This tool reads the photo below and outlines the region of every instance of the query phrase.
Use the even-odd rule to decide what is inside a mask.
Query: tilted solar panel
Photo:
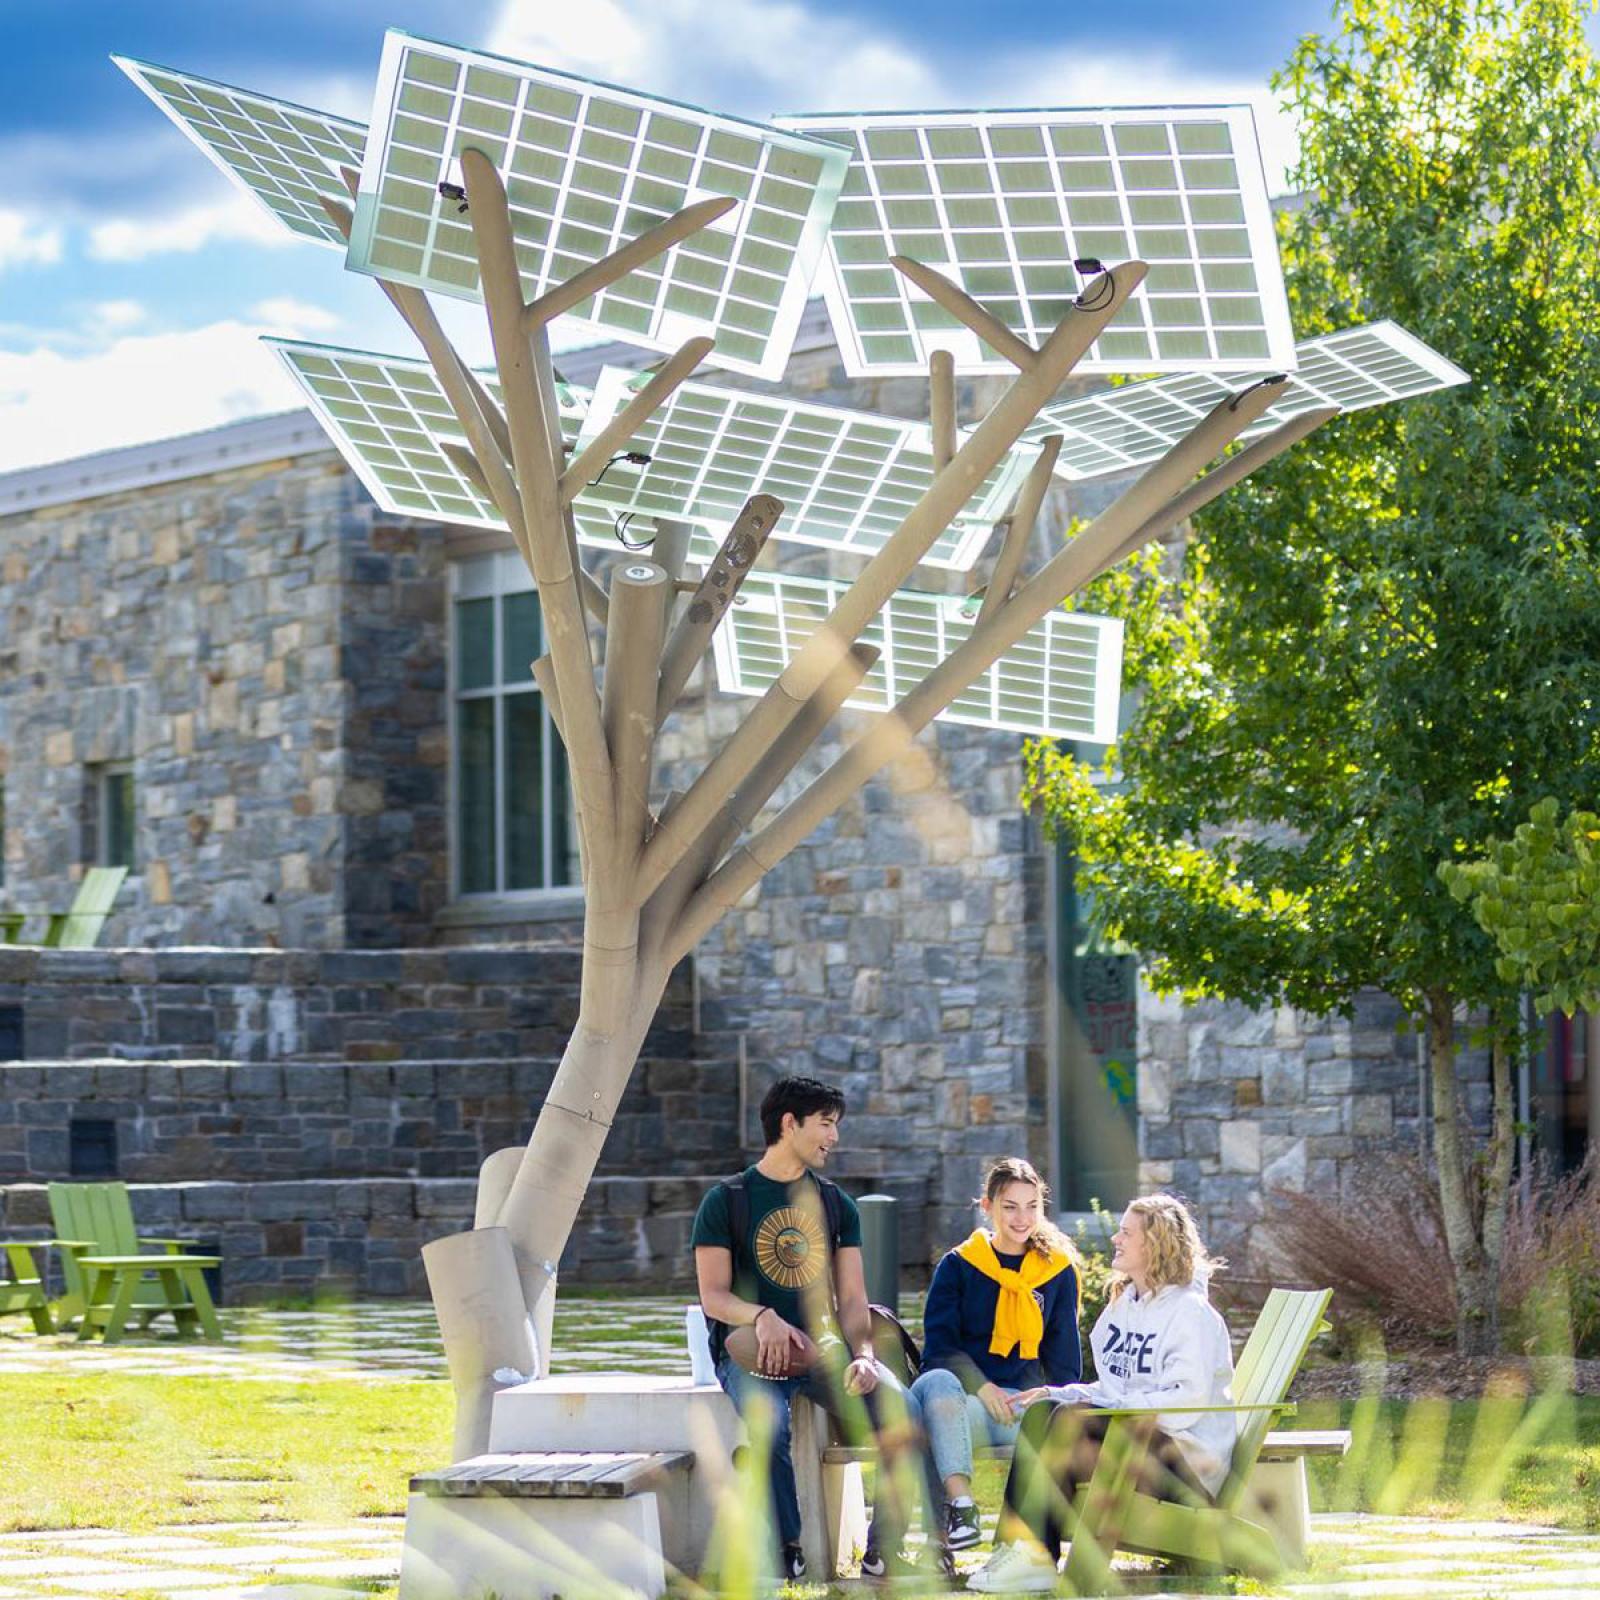
[[[778,125],[842,144],[851,151],[851,169],[830,227],[823,287],[848,372],[854,376],[922,372],[933,349],[950,350],[960,371],[1011,371],[1010,365],[943,309],[921,295],[888,262],[899,253],[944,273],[1030,345],[1042,341],[1086,282],[1076,261],[1145,259],[1150,274],[1080,364],[1080,371],[1155,372],[1293,366],[1292,336],[1254,121],[1248,105],[1125,109],[796,115],[774,118]]]
[[[1047,616],[935,719],[1015,732],[1109,743],[1116,737],[1124,624],[1119,619],[1059,611]],[[718,686],[731,693],[754,696],[766,691],[847,588],[846,583],[759,572],[748,575],[737,601],[713,639]],[[861,639],[882,651],[877,664],[847,704],[860,710],[887,711],[971,635],[976,618],[963,598],[898,590]]]
[[[720,537],[751,493],[776,495],[786,506],[773,538],[870,555],[880,548],[934,480],[930,428],[905,420],[689,381],[630,440],[629,447],[652,458],[643,466],[617,461],[579,503],[645,516],[658,515],[700,522]],[[1013,449],[988,477],[923,559],[930,565],[966,570],[973,564],[1035,457],[1027,446]],[[603,427],[648,379],[648,374],[608,367],[599,377],[584,428],[585,437]]]
[[[213,162],[297,236],[343,249],[346,240],[321,207],[321,196],[349,203],[349,193],[339,174],[342,167],[356,172],[361,166],[368,129],[361,123],[168,68],[114,55],[112,59]]]
[[[533,299],[695,201],[724,194],[740,202],[721,219],[579,306],[573,316],[608,334],[667,351],[696,335],[714,335],[717,364],[770,379],[781,377],[817,265],[848,158],[827,143],[507,59],[390,31],[386,40],[348,263],[356,269],[470,299],[479,295],[471,222],[437,186],[461,181],[458,153],[469,145],[491,155],[506,185],[526,299]]]
[[[1084,479],[1140,468],[1158,459],[1220,401],[1244,387],[1244,380],[1225,381],[1209,374],[1190,374],[1129,384],[1043,408],[1027,435],[1036,438],[1058,433],[1064,438],[1055,473],[1070,479]],[[1281,399],[1239,436],[1246,441],[1268,433],[1288,419],[1316,407],[1333,404],[1349,412],[1469,382],[1469,374],[1391,321],[1380,321],[1301,342],[1293,381]]]
[[[466,440],[428,362],[296,341],[267,339],[303,391],[324,429],[378,504],[391,512],[501,530],[507,526],[494,505],[443,451],[445,442],[465,448]],[[589,401],[588,391],[560,385],[562,435],[568,446],[575,442]],[[488,371],[478,375],[493,398],[500,400],[498,380]],[[608,517],[604,542],[615,548]]]

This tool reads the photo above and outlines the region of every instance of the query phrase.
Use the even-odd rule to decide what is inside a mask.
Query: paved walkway
[[[176,1528],[141,1537],[94,1531],[0,1535],[0,1600],[121,1600],[134,1595],[170,1595],[175,1600],[344,1600],[393,1584],[398,1576],[402,1531],[400,1518],[375,1518],[353,1525],[316,1527],[281,1524],[217,1524]],[[1356,1516],[1317,1516],[1313,1536],[1319,1566],[1338,1562],[1331,1576],[1292,1583],[1278,1593],[1310,1599],[1408,1600],[1412,1597],[1459,1597],[1463,1600],[1522,1600],[1592,1600],[1600,1586],[1600,1538],[1517,1524],[1463,1523]],[[963,1559],[963,1567],[982,1564],[978,1556]]]
[[[219,1376],[234,1381],[444,1379],[446,1370],[433,1311],[426,1302],[370,1302],[302,1312],[227,1307],[220,1312],[226,1341],[219,1345],[177,1340],[165,1318],[153,1333],[107,1347],[97,1341],[79,1344],[72,1335],[39,1338],[20,1317],[0,1325],[0,1373],[101,1370],[171,1376]],[[554,1341],[562,1370],[604,1370],[619,1367],[654,1373],[688,1372],[684,1332],[685,1297],[578,1298],[559,1298]]]

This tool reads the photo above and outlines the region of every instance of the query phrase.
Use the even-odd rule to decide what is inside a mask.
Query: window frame
[[[541,908],[569,907],[582,892],[576,847],[576,825],[569,773],[563,780],[567,811],[567,882],[549,882],[560,867],[552,802],[558,763],[565,764],[567,758],[543,693],[529,674],[526,684],[503,681],[503,601],[538,591],[518,552],[500,550],[452,557],[449,563],[447,635],[447,683],[449,706],[448,829],[451,905],[468,910],[506,905],[538,913]],[[539,855],[543,885],[523,888],[508,887],[508,835],[506,815],[506,702],[527,695],[536,695],[540,713],[540,750]],[[492,705],[492,792],[494,888],[463,889],[463,839],[460,771],[463,703],[487,699]],[[490,683],[473,689],[463,688],[458,607],[476,599],[491,601]]]

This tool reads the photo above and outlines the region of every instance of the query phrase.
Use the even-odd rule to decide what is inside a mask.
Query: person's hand
[[[1012,1415],[1008,1420],[1015,1420],[1029,1405],[1048,1398],[1051,1392],[1046,1385],[1017,1392],[1009,1399]]]
[[[810,1342],[802,1332],[790,1324],[773,1309],[765,1308],[752,1325],[757,1341],[755,1372],[762,1376],[777,1378],[786,1377],[801,1367]]]
[[[847,1393],[854,1396],[861,1396],[872,1392],[878,1385],[878,1374],[876,1361],[871,1355],[859,1357],[852,1361],[845,1374],[844,1387]]]
[[[991,1419],[1000,1425],[1008,1425],[1015,1420],[1013,1413],[1013,1399],[992,1382],[987,1382],[977,1391],[977,1395]],[[1017,1396],[1017,1403],[1021,1404],[1021,1396]]]

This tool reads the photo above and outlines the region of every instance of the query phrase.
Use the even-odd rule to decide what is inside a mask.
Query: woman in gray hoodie
[[[1096,1381],[1024,1391],[1013,1402],[1023,1419],[997,1531],[995,1553],[968,1586],[985,1593],[1047,1592],[1054,1589],[1064,1529],[1061,1515],[1092,1474],[1109,1419],[1084,1414],[1093,1408],[1143,1408],[1159,1412],[1146,1431],[1149,1443],[1140,1479],[1141,1491],[1167,1500],[1207,1502],[1215,1495],[1226,1475],[1237,1432],[1232,1412],[1166,1414],[1159,1409],[1230,1405],[1233,1359],[1226,1324],[1207,1299],[1208,1278],[1224,1264],[1208,1256],[1192,1216],[1182,1202],[1169,1195],[1150,1195],[1131,1202],[1113,1239],[1111,1295],[1091,1334]]]

